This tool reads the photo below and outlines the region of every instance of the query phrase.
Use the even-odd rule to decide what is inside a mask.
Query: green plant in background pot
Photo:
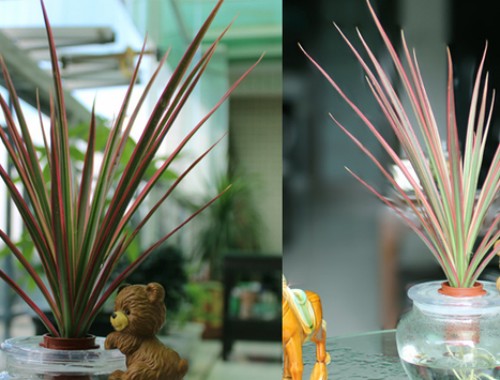
[[[206,213],[196,221],[201,225],[197,232],[191,260],[191,270],[198,277],[195,282],[189,284],[187,288],[187,295],[193,304],[184,309],[184,317],[191,315],[197,321],[204,323],[203,338],[207,339],[220,338],[222,333],[223,315],[223,261],[224,255],[230,252],[239,252],[243,255],[247,252],[258,252],[261,247],[261,231],[262,225],[260,216],[253,205],[252,191],[254,182],[250,180],[248,175],[244,175],[236,169],[230,169],[227,173],[217,177],[207,186],[210,190],[208,198],[231,186]],[[197,209],[200,205],[190,204],[190,208]]]
[[[230,170],[228,174],[224,174],[216,178],[213,183],[208,186],[210,190],[208,198],[231,186],[207,212],[197,221],[203,225],[197,235],[196,244],[194,248],[193,261],[201,266],[207,266],[208,276],[211,280],[221,281],[222,277],[222,263],[224,254],[232,251],[247,252],[255,252],[261,250],[261,237],[262,221],[253,203],[252,191],[254,182],[250,180],[248,175],[243,175],[234,170]],[[200,205],[190,205],[195,209]]]
[[[181,306],[177,316],[181,325],[189,322],[193,322],[201,327],[201,337],[204,339],[216,339],[220,338],[222,333],[223,291],[223,287],[221,283],[217,281],[193,281],[186,284],[184,290],[186,301]]]
[[[369,2],[368,6],[389,54],[402,86],[401,90],[394,87],[389,72],[383,68],[359,31],[358,35],[367,58],[339,31],[365,71],[367,82],[388,123],[394,132],[405,159],[398,154],[359,107],[345,93],[337,83],[311,56],[304,52],[335,89],[361,119],[371,133],[382,146],[412,189],[405,189],[366,146],[332,115],[333,120],[375,164],[393,188],[396,199],[387,197],[354,173],[355,177],[381,200],[398,213],[425,243],[440,265],[448,281],[418,284],[409,289],[408,295],[413,301],[413,309],[401,319],[397,329],[398,352],[408,375],[415,379],[441,378],[491,379],[500,377],[500,294],[493,282],[478,282],[479,276],[500,249],[495,243],[500,237],[499,225],[500,215],[494,208],[500,186],[500,149],[498,145],[482,186],[479,178],[492,112],[492,103],[488,104],[488,76],[483,77],[484,56],[477,72],[471,103],[463,154],[459,143],[455,111],[451,53],[448,51],[448,70],[446,134],[442,139],[415,55],[411,53],[402,34],[402,59],[389,39]],[[403,96],[407,97],[409,105],[405,106]]]
[[[123,269],[112,281],[107,281],[140,231],[154,213],[198,163],[213,149],[216,143],[195,159],[181,172],[164,193],[149,209],[138,212],[151,190],[167,171],[172,162],[201,127],[257,63],[248,69],[227,91],[214,106],[159,165],[153,168],[153,175],[144,181],[161,144],[205,71],[216,48],[227,29],[202,53],[197,53],[203,38],[223,2],[219,0],[210,13],[174,70],[139,137],[130,157],[126,158],[123,153],[133,125],[152,85],[167,57],[163,58],[136,105],[129,109],[131,96],[137,77],[142,56],[140,56],[122,105],[111,128],[98,169],[95,160],[96,119],[93,111],[88,130],[88,141],[81,175],[77,176],[70,157],[71,145],[58,59],[51,29],[43,2],[42,6],[48,38],[54,85],[54,96],[51,102],[50,127],[46,129],[40,117],[40,125],[45,145],[45,155],[51,172],[46,177],[41,169],[40,154],[33,142],[32,132],[34,126],[28,125],[7,68],[0,57],[0,62],[6,87],[15,112],[15,116],[4,99],[0,97],[0,103],[7,125],[7,133],[0,129],[0,137],[20,180],[20,185],[0,165],[0,175],[8,190],[35,247],[43,269],[44,279],[6,233],[0,229],[0,237],[36,284],[54,316],[55,324],[51,322],[40,307],[14,280],[0,269],[0,275],[41,319],[50,334],[44,336],[43,344],[48,350],[55,342],[82,341],[87,342],[87,348],[95,348],[94,337],[87,337],[88,328],[104,304],[119,286],[155,249],[217,199],[217,195],[191,214],[186,220],[160,238]],[[41,337],[27,340],[4,342],[2,347],[8,355],[13,354],[7,361],[15,370],[36,371],[42,375],[46,369],[44,360],[51,357],[58,363],[64,360],[40,353],[41,362],[24,366],[16,354],[20,352],[32,360]],[[92,358],[83,353],[87,361],[84,367],[59,365],[49,371],[54,374],[63,369],[81,374],[93,373],[89,363],[107,354],[103,351],[93,353]],[[133,217],[141,216],[138,223],[128,228]],[[99,365],[114,365],[107,356]],[[96,373],[106,373],[101,367]],[[79,356],[73,353],[66,358]],[[66,348],[75,348],[72,343]],[[28,349],[18,347],[24,344]],[[122,165],[123,171],[116,170]]]

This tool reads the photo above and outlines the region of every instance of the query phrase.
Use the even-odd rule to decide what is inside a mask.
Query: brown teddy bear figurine
[[[108,335],[105,341],[105,349],[118,348],[126,357],[127,371],[117,370],[110,375],[109,380],[182,380],[189,366],[186,360],[180,358],[177,352],[163,345],[155,335],[161,329],[166,317],[166,309],[164,301],[165,293],[164,288],[159,283],[151,283],[147,285],[130,285],[120,288],[115,300],[115,310],[111,317],[111,323],[115,331]]]

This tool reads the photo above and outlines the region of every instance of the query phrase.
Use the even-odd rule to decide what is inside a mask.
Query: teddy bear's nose
[[[112,319],[115,319],[117,316],[116,312],[113,312],[111,316]]]

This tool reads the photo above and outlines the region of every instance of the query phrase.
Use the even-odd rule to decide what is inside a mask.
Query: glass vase
[[[402,317],[397,327],[396,336],[398,353],[404,368],[410,379],[471,380],[483,380],[500,379],[500,294],[493,282],[481,282],[485,295],[460,297],[440,294],[441,282],[428,282],[411,287],[408,292],[408,296],[413,302],[413,308]]]
[[[119,350],[104,350],[104,338],[97,337],[96,342],[99,348],[84,350],[62,350],[48,349],[40,346],[43,336],[32,336],[8,339],[1,344],[5,371],[0,374],[0,380],[20,379],[69,380],[107,380],[109,375],[117,369],[126,370],[125,358]]]

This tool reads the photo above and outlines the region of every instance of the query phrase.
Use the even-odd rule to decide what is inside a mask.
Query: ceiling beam
[[[23,51],[18,48],[0,29],[0,52],[8,68],[9,72],[16,87],[17,95],[31,105],[36,108],[36,90],[38,89],[42,112],[49,114],[49,95],[53,90],[53,80],[51,75],[43,70]],[[70,123],[77,123],[88,122],[91,117],[90,111],[88,110],[75,99],[69,91],[64,90],[67,115]],[[3,78],[0,78],[0,85],[4,85]]]
[[[116,38],[114,31],[109,27],[102,26],[98,27],[54,27],[52,31],[57,48],[95,44],[106,44],[115,42]],[[17,27],[15,28],[2,28],[3,33],[15,43],[21,50],[42,50],[46,51],[48,48],[48,43],[46,31],[44,27]]]
[[[223,41],[257,40],[264,39],[274,39],[281,40],[282,36],[282,27],[279,25],[269,25],[261,24],[263,25],[245,26],[238,26],[232,25],[223,38]],[[215,41],[223,31],[223,29],[212,28],[205,34],[205,41]]]

